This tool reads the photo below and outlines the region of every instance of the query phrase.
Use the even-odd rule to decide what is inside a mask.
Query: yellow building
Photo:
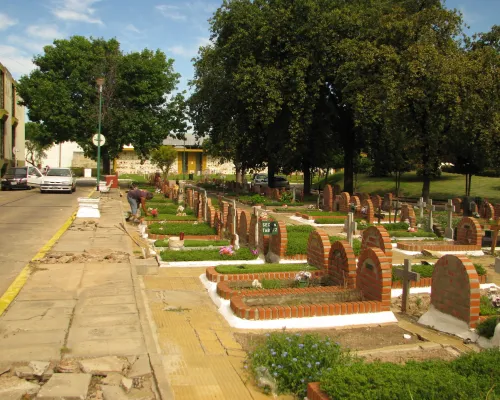
[[[25,162],[24,156],[25,152],[25,107],[18,104],[20,99],[16,91],[16,83],[9,71],[0,63],[0,164],[2,175],[8,165],[24,166]]]

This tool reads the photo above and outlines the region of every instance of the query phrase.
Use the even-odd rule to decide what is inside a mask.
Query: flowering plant
[[[417,228],[413,227],[409,227],[408,230],[408,232],[417,232]]]
[[[150,214],[151,212],[152,217],[154,218],[158,217],[158,213],[159,214],[157,209],[155,208],[156,209],[151,209]]]
[[[228,245],[230,246],[221,247],[220,251],[219,252],[220,255],[226,255],[230,256],[234,255],[234,250],[232,245]]]
[[[253,255],[258,255],[259,254],[259,250],[256,248],[252,250],[251,251]]]
[[[295,279],[297,281],[302,281],[309,280],[312,276],[312,274],[310,272],[306,271],[300,271],[300,272],[296,274]]]

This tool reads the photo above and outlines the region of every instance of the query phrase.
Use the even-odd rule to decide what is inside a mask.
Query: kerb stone
[[[62,399],[67,400],[84,400],[87,398],[88,390],[92,375],[90,374],[54,374],[46,384],[41,389],[37,396],[37,400],[58,400]]]

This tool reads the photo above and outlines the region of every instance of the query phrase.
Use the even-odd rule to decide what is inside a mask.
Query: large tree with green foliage
[[[171,146],[160,146],[159,148],[152,151],[151,154],[150,162],[161,170],[163,174],[163,178],[167,179],[170,170],[175,161],[177,161],[178,156],[178,152]]]
[[[42,124],[31,122],[26,122],[25,127],[25,139],[26,157],[26,161],[32,165],[36,166],[42,162],[42,159],[46,157],[46,151],[52,146],[52,136],[46,130]]]
[[[35,57],[34,62],[39,68],[19,80],[18,89],[31,121],[43,123],[52,136],[52,142],[75,141],[83,148],[87,156],[96,158],[96,150],[90,139],[97,130],[99,107],[99,94],[95,83],[97,78],[104,77],[102,119],[102,132],[106,138],[106,145],[102,147],[104,172],[109,172],[110,159],[116,157],[124,145],[132,145],[141,159],[145,159],[152,149],[157,148],[168,135],[183,134],[186,128],[183,109],[183,96],[179,94],[169,98],[178,83],[179,74],[173,72],[173,59],[167,59],[164,52],[147,50],[127,54],[123,53],[117,40],[89,39],[79,36],[74,36],[69,39],[55,40],[53,44],[44,48],[44,54]]]

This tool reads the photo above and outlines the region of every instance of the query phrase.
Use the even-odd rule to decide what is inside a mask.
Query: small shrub
[[[481,276],[486,275],[487,273],[486,269],[484,268],[482,264],[476,264],[475,262],[474,266],[478,275]]]
[[[264,375],[276,383],[276,393],[290,393],[301,396],[305,395],[308,382],[318,381],[324,372],[333,368],[338,364],[347,362],[351,357],[346,353],[342,351],[339,345],[331,341],[312,334],[286,333],[276,333],[266,334],[267,340],[256,348],[249,356],[250,368],[256,379]]]
[[[205,223],[196,224],[188,223],[190,224],[176,223],[168,223],[162,224],[158,223],[154,223],[149,226],[149,232],[154,234],[173,235],[179,235],[182,231],[187,235],[213,235],[217,234],[216,229]]]
[[[168,239],[164,239],[162,240],[157,240],[154,242],[154,246],[157,247],[168,247]]]
[[[174,214],[159,214],[159,215],[155,217],[151,216],[146,217],[147,222],[148,221],[156,221],[154,220],[163,221],[196,221],[197,219],[195,216],[191,215],[181,216],[177,216]]]
[[[294,195],[290,192],[286,192],[281,193],[280,200],[282,203],[288,203],[292,202],[293,196]]]
[[[388,231],[395,231],[393,230],[405,231],[409,228],[409,224],[404,222],[400,222],[398,223],[394,223],[382,224],[383,227]]]
[[[483,316],[495,315],[499,314],[499,309],[493,306],[491,301],[489,297],[484,295],[480,297],[480,315]]]
[[[261,282],[263,290],[264,289],[279,289],[283,287],[283,281],[275,279],[263,279]]]
[[[419,273],[421,278],[428,278],[432,277],[433,269],[434,271],[434,265],[418,264],[416,265],[412,265],[412,271],[418,273]],[[394,266],[392,268],[392,281],[402,281],[402,278],[399,277],[395,275],[395,270],[398,269],[402,269],[402,267]]]
[[[229,256],[227,255],[221,255],[218,249],[212,250],[198,250],[180,251],[166,250],[161,252],[160,254],[163,261],[214,261],[235,259],[236,260],[252,260],[258,258],[247,248],[240,248],[239,250],[235,250],[233,255]]]

